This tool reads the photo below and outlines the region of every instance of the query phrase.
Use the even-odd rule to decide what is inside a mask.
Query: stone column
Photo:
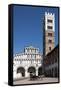
[[[38,68],[36,68],[36,76],[38,76]]]
[[[13,79],[16,79],[17,77],[16,71],[13,71]]]
[[[29,77],[29,74],[27,68],[25,70],[25,77]]]
[[[25,77],[27,77],[27,70],[25,70]]]

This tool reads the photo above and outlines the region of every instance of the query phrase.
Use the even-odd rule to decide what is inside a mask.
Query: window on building
[[[50,26],[47,26],[48,29],[52,29],[54,27]]]
[[[47,22],[52,23],[52,20],[50,19],[48,19]]]
[[[48,33],[48,36],[52,36],[52,33]]]
[[[35,53],[35,50],[33,49],[30,51],[33,53]]]
[[[27,58],[29,58],[29,55],[27,55]]]
[[[36,54],[36,50],[35,48],[35,52]]]
[[[38,49],[36,49],[36,53],[38,53]]]
[[[35,55],[31,55],[31,58],[34,59],[35,59]]]
[[[24,48],[24,52],[28,53],[27,52],[27,48],[26,51]]]
[[[49,47],[50,52],[51,51],[51,47]]]
[[[29,52],[29,49],[27,49],[27,52]]]
[[[52,43],[52,39],[51,41],[49,38],[48,43]]]
[[[27,58],[30,59],[31,57],[30,53],[29,55],[28,53]]]
[[[32,51],[30,48],[29,50],[30,54]]]

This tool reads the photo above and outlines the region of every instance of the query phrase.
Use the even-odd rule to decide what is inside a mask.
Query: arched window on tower
[[[48,43],[52,43],[52,39],[51,41],[49,38]]]
[[[48,33],[48,36],[52,36],[52,33]]]
[[[51,51],[51,47],[49,47],[50,52]]]

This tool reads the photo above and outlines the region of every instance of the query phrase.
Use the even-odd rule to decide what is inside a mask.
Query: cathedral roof
[[[25,48],[29,49],[27,48],[32,49],[39,49],[32,46],[28,46],[26,47]]]

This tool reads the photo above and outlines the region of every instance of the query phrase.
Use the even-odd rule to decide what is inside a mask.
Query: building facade
[[[32,46],[28,46],[30,47],[25,47],[24,49],[24,53],[15,54],[13,58],[13,78],[15,79],[25,77],[30,77],[30,74],[31,72],[36,74],[37,77],[38,75],[42,74],[42,56],[39,51],[39,48],[35,48]]]
[[[45,76],[50,77],[59,77],[59,46],[57,45],[50,53],[45,56],[44,61],[45,74]]]
[[[44,23],[44,29],[43,34],[44,32],[43,39],[43,44],[44,46],[43,45],[44,49],[43,51],[44,57],[46,55],[54,49],[55,45],[55,15],[54,14],[45,12]]]

